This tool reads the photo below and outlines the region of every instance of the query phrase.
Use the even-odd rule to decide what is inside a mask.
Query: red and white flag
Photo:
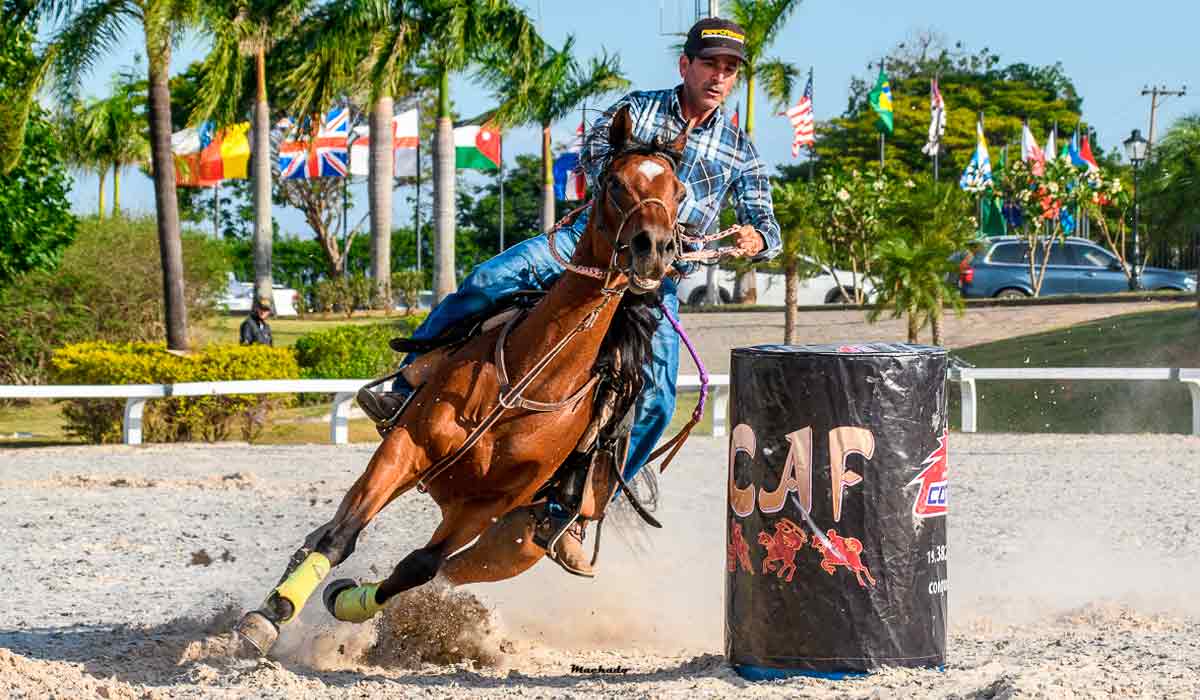
[[[1041,176],[1044,174],[1045,162],[1045,155],[1042,149],[1038,144],[1027,123],[1023,124],[1022,139],[1022,160],[1029,164],[1031,172],[1036,176]]]
[[[936,80],[931,81],[931,120],[926,144],[922,148],[923,153],[932,157],[940,152],[941,145],[945,130],[946,122],[945,104]]]
[[[797,159],[802,145],[815,146],[815,128],[813,111],[812,88],[812,78],[811,71],[803,95],[796,105],[787,110],[786,114],[793,128],[792,156]]]
[[[392,136],[394,167],[394,175],[411,177],[417,174],[417,153],[419,134],[419,110],[413,109],[394,116],[392,120]],[[358,126],[353,129],[356,136],[351,144],[350,171],[352,175],[366,176],[369,171],[369,128],[365,126]]]

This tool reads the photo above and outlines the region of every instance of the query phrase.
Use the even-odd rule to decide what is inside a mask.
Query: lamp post
[[[1134,291],[1140,288],[1140,274],[1139,217],[1138,186],[1138,175],[1141,164],[1145,161],[1147,150],[1147,141],[1142,137],[1139,129],[1133,129],[1130,137],[1123,142],[1126,156],[1133,166],[1134,175],[1133,232],[1133,259],[1131,283],[1131,287]]]

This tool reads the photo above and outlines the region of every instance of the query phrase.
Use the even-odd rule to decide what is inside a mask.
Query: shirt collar
[[[686,124],[687,120],[683,117],[679,96],[683,86],[682,82],[671,91],[670,108],[672,115],[679,119],[681,123]],[[719,123],[724,119],[724,107],[723,102],[718,105],[704,122],[698,124],[693,128],[697,129],[706,130]]]

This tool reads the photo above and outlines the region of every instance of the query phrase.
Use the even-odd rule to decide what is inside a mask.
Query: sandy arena
[[[0,454],[0,591],[0,696],[22,698],[172,698],[620,697],[1006,698],[1200,698],[1200,526],[1191,524],[1200,500],[1200,439],[1180,436],[953,435],[951,439],[951,634],[946,671],[886,669],[860,680],[747,683],[722,660],[726,441],[694,437],[662,479],[661,531],[606,527],[599,579],[577,580],[546,560],[520,579],[452,594],[422,588],[388,608],[384,625],[335,624],[314,595],[300,622],[286,628],[272,660],[237,658],[228,631],[242,609],[258,604],[305,533],[328,518],[370,454],[371,447],[207,445],[6,450]],[[334,573],[379,578],[431,533],[437,513],[429,498],[413,492],[395,502],[366,530],[354,557]]]

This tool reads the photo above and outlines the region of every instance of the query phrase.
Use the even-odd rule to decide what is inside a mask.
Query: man
[[[765,169],[744,132],[733,125],[720,107],[735,85],[744,56],[744,30],[733,22],[709,17],[691,28],[678,64],[683,83],[673,89],[632,92],[613,105],[593,124],[583,148],[582,161],[593,190],[604,166],[609,122],[620,108],[629,106],[634,138],[645,141],[678,135],[693,123],[677,174],[689,194],[678,208],[679,221],[695,232],[705,232],[718,216],[724,196],[731,191],[740,224],[735,241],[740,255],[764,262],[779,253],[781,241]],[[493,308],[498,300],[520,290],[547,289],[564,270],[550,254],[545,234],[518,244],[475,268],[456,292],[443,300],[413,334],[413,339],[433,339],[462,319]],[[642,467],[670,421],[674,411],[679,339],[665,318],[661,320],[653,339],[654,359],[638,402],[624,474],[630,480]],[[595,573],[583,546],[586,523],[575,521],[547,554],[570,573],[590,577]],[[398,417],[413,389],[402,373],[389,394],[359,393],[361,408],[383,425]],[[558,248],[568,260],[589,219],[586,211],[556,235]],[[542,535],[560,530],[567,513],[552,497],[537,530]],[[661,285],[664,304],[674,315],[678,310],[675,280],[669,277]],[[407,366],[415,357],[410,355],[403,364]]]
[[[240,345],[249,345],[260,344],[269,346],[273,345],[271,330],[266,320],[271,313],[271,306],[269,301],[256,299],[253,303],[249,316],[242,323],[240,329]]]

